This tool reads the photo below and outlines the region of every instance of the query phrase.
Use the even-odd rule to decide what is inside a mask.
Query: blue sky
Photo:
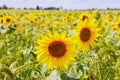
[[[60,7],[62,6],[63,8],[72,9],[86,9],[90,8],[88,9],[92,8],[105,9],[109,7],[110,8],[120,8],[120,0],[0,0],[0,6],[2,6],[4,4],[8,6],[8,7],[23,8],[25,7],[30,8],[28,7],[36,8],[36,5],[38,5],[42,7],[49,7],[51,6]]]

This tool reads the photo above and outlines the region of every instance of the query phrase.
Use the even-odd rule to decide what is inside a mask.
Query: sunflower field
[[[120,10],[88,10],[74,11],[76,10],[71,11],[67,11],[61,10],[62,11],[52,10],[0,10],[0,80],[120,80]]]

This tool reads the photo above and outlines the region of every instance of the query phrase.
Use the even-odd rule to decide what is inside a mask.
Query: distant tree
[[[19,10],[21,10],[21,8],[16,8]]]
[[[46,7],[48,8],[44,8],[44,10],[59,10],[59,8],[53,7]]]
[[[11,7],[10,7],[7,9],[15,9]]]
[[[76,11],[77,11],[77,9],[73,9]]]
[[[29,10],[34,10],[34,8],[29,8]]]
[[[4,4],[2,8],[4,9],[7,9],[7,6],[5,5]]]
[[[110,10],[110,8],[107,8],[107,10]]]
[[[37,10],[41,9],[40,8],[37,4],[36,9]]]
[[[28,8],[24,7],[25,10]]]

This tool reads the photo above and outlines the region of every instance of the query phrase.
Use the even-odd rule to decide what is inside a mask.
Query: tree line
[[[44,8],[42,7],[37,5],[36,8],[27,8],[25,7],[22,9],[27,10],[66,10],[68,9],[64,9],[61,7],[51,7],[53,6]],[[5,6],[7,5],[2,5],[4,6],[0,7],[0,9],[16,9],[14,8]],[[104,10],[120,10],[120,8],[109,8],[109,7]],[[96,10],[98,8],[93,8],[91,9],[86,9],[89,10]],[[19,10],[22,8],[17,8]],[[73,10],[77,10],[79,9],[75,9]],[[102,10],[104,9],[99,9]]]
[[[59,10],[63,8],[61,7],[51,7],[53,6],[44,8],[37,5],[36,8],[28,8],[24,7],[23,9],[28,10],[26,9],[31,10]],[[5,6],[7,5],[2,5],[4,6],[0,7],[0,9],[14,9],[16,8]],[[16,9],[20,9],[22,8],[18,8]]]

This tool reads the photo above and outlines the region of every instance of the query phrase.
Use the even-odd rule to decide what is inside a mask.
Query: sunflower
[[[10,24],[12,22],[12,18],[9,16],[5,16],[4,19],[4,24]]]
[[[120,31],[116,36],[116,38],[120,39]]]
[[[90,21],[86,21],[82,22],[84,21],[79,21],[76,27],[76,31],[75,29],[76,35],[75,33],[74,38],[76,38],[76,41],[78,45],[78,48],[82,48],[83,53],[87,52],[90,48],[91,47],[89,46],[94,47],[94,41],[98,39],[96,38],[101,35],[98,34],[98,30],[99,30],[97,27],[97,23],[96,25],[94,20],[88,20]]]
[[[110,26],[112,22],[114,19],[113,15],[112,14],[108,14],[105,19],[104,22],[108,25]]]
[[[117,29],[117,27],[112,26],[111,29],[112,31],[116,31]]]
[[[3,24],[3,18],[0,17],[0,24]]]
[[[91,18],[90,14],[85,13],[81,13],[80,17],[79,15],[79,20],[81,21],[85,21],[90,19]]]
[[[120,28],[120,18],[115,24],[116,30],[118,30],[119,32]]]
[[[16,22],[11,25],[16,28],[18,27],[18,22],[17,24]]]
[[[39,60],[41,64],[46,64],[48,69],[58,69],[62,70],[64,69],[68,69],[68,65],[72,65],[74,63],[76,54],[73,52],[75,51],[73,47],[73,44],[71,38],[67,37],[66,38],[66,34],[65,32],[60,34],[57,34],[59,33],[55,31],[54,33],[53,31],[53,35],[50,31],[47,31],[47,35],[43,35],[40,37],[42,38],[37,40],[38,46],[35,47],[36,51],[35,54],[37,55],[37,59]]]

